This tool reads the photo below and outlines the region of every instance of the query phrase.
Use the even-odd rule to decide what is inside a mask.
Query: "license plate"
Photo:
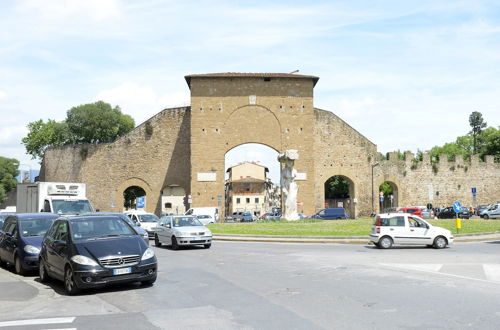
[[[127,268],[113,269],[113,275],[119,275],[128,274],[132,272],[131,266]]]

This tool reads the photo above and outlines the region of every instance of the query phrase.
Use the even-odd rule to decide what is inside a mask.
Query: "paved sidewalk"
[[[264,235],[251,235],[229,234],[214,234],[212,239],[222,241],[235,241],[258,242],[274,242],[297,243],[318,243],[325,244],[323,243],[360,244],[369,244],[369,236],[345,236],[341,237],[331,236],[286,236]],[[454,234],[454,242],[460,242],[487,241],[500,241],[500,232],[493,233],[461,234]]]

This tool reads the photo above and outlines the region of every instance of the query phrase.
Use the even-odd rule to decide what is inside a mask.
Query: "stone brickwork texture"
[[[95,207],[103,211],[123,211],[123,191],[130,186],[139,186],[146,191],[146,210],[159,214],[161,210],[161,191],[168,186],[179,186],[192,196],[191,207],[218,206],[223,213],[224,197],[225,153],[244,143],[258,143],[266,145],[281,153],[287,149],[298,149],[300,158],[295,164],[298,171],[306,174],[306,180],[299,181],[299,211],[310,215],[324,207],[324,184],[331,176],[340,175],[346,178],[350,186],[349,213],[355,216],[371,214],[373,195],[375,199],[374,207],[378,210],[378,186],[386,180],[398,189],[398,206],[424,205],[430,201],[435,205],[449,205],[457,199],[465,205],[472,205],[471,187],[477,187],[477,205],[500,201],[500,165],[489,156],[484,163],[474,157],[470,163],[459,159],[449,163],[444,156],[439,163],[432,163],[427,154],[422,162],[412,162],[413,155],[408,155],[403,162],[394,155],[388,160],[378,161],[376,145],[331,112],[313,108],[313,89],[318,77],[283,74],[211,74],[186,76],[191,92],[191,107],[165,109],[113,143],[93,145],[77,145],[50,149],[46,151],[41,171],[41,181],[83,182],[87,184],[88,197]],[[432,188],[431,200],[429,194],[430,184]]]

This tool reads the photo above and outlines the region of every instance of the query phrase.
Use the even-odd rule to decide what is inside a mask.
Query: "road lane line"
[[[18,326],[33,325],[57,324],[68,323],[72,323],[75,319],[77,317],[66,317],[62,318],[54,318],[36,319],[24,320],[8,321],[0,322],[0,327]]]

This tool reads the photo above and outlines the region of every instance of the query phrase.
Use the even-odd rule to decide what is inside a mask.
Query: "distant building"
[[[231,214],[235,212],[250,212],[255,215],[259,216],[269,211],[273,208],[279,207],[279,188],[274,185],[267,176],[269,171],[267,167],[253,162],[245,162],[229,168],[225,172],[229,174],[225,186],[226,214]]]
[[[35,170],[29,169],[31,170],[21,170],[20,169],[19,174],[16,178],[19,183],[30,183],[35,182],[40,173],[40,170]]]

